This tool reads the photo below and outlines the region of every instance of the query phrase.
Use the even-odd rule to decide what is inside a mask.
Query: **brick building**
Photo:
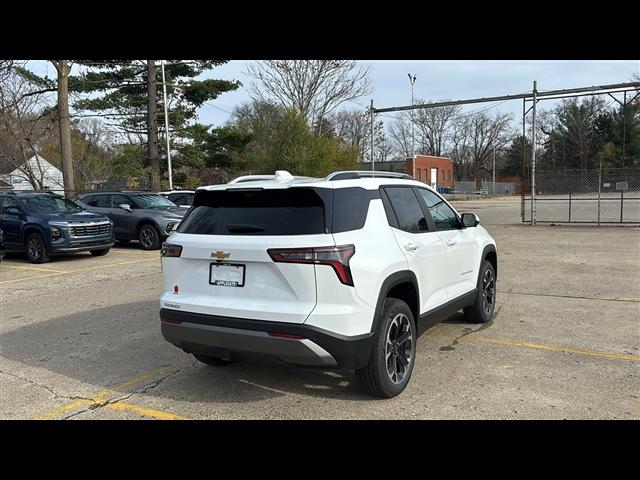
[[[415,165],[416,169],[415,174],[415,179],[433,186],[434,182],[436,188],[444,187],[447,188],[453,188],[454,178],[454,168],[453,161],[447,157],[441,157],[425,155],[416,155],[416,160]],[[388,171],[408,174],[414,176],[413,165],[413,159],[409,158],[403,161],[376,162],[375,169],[381,171]],[[363,169],[369,169],[371,165],[363,164]],[[432,183],[432,175],[434,180]]]
[[[405,172],[413,176],[417,180],[428,184],[435,188],[445,187],[446,188],[452,188],[454,180],[453,162],[450,158],[425,155],[415,155],[415,174],[414,171],[414,158],[408,158],[405,163]]]

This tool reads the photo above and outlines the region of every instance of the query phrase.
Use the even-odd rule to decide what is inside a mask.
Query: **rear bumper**
[[[363,367],[368,363],[374,337],[372,333],[349,337],[326,331],[316,327],[299,324],[215,316],[185,312],[162,308],[160,312],[162,334],[166,340],[187,352],[229,358],[246,355],[257,355],[297,366],[354,369]],[[304,338],[286,338],[269,335],[275,333],[296,335]]]

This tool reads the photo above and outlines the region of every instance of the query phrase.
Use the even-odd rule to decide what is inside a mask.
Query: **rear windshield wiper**
[[[226,225],[227,230],[231,233],[255,233],[267,231],[265,227],[259,225],[245,224],[234,224],[232,225]]]

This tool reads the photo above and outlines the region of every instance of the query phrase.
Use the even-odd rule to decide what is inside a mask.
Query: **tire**
[[[201,362],[211,366],[216,366],[220,367],[229,365],[234,362],[216,357],[199,354],[192,354],[196,359]]]
[[[369,362],[367,366],[356,370],[356,376],[363,390],[370,395],[382,398],[390,398],[398,395],[404,390],[410,379],[415,362],[416,343],[417,339],[415,321],[410,308],[404,301],[393,298],[387,298],[380,316],[377,320],[377,333]],[[398,338],[401,342],[397,343]]]
[[[464,308],[463,311],[466,320],[473,323],[486,323],[492,320],[495,311],[496,293],[496,279],[494,267],[489,261],[485,260],[480,271],[479,278],[479,291],[473,304]]]
[[[110,250],[110,248],[107,248],[103,249],[91,250],[90,253],[94,256],[103,256],[107,254]]]
[[[50,262],[51,256],[48,252],[46,244],[41,234],[37,232],[33,232],[28,235],[25,241],[25,249],[27,257],[31,263],[38,264]]]
[[[160,235],[156,227],[150,224],[144,224],[139,228],[138,235],[138,239],[141,245],[142,249],[147,250],[156,250],[161,248],[161,242]]]

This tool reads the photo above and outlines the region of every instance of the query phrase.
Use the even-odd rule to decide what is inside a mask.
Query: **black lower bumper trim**
[[[312,341],[331,355],[337,364],[331,368],[356,369],[365,366],[369,361],[375,335],[371,333],[355,336],[346,336],[327,331],[317,327],[308,325],[208,315],[162,308],[159,313],[164,326],[168,327],[172,324],[178,326],[179,323],[194,324],[246,331],[269,333],[282,333],[298,335]],[[175,328],[163,328],[163,332],[167,340],[186,350],[194,351],[195,346],[191,336],[184,346]],[[238,350],[238,346],[231,346],[230,351]],[[171,331],[171,339],[164,332]],[[219,348],[221,345],[214,345],[213,348]],[[206,336],[202,334],[203,342]],[[290,362],[295,365],[299,362]],[[201,345],[206,348],[206,344]]]
[[[114,243],[112,240],[108,242],[99,242],[88,244],[72,244],[68,246],[54,247],[51,248],[51,253],[56,254],[71,253],[84,252],[94,250],[107,249],[113,247]]]

